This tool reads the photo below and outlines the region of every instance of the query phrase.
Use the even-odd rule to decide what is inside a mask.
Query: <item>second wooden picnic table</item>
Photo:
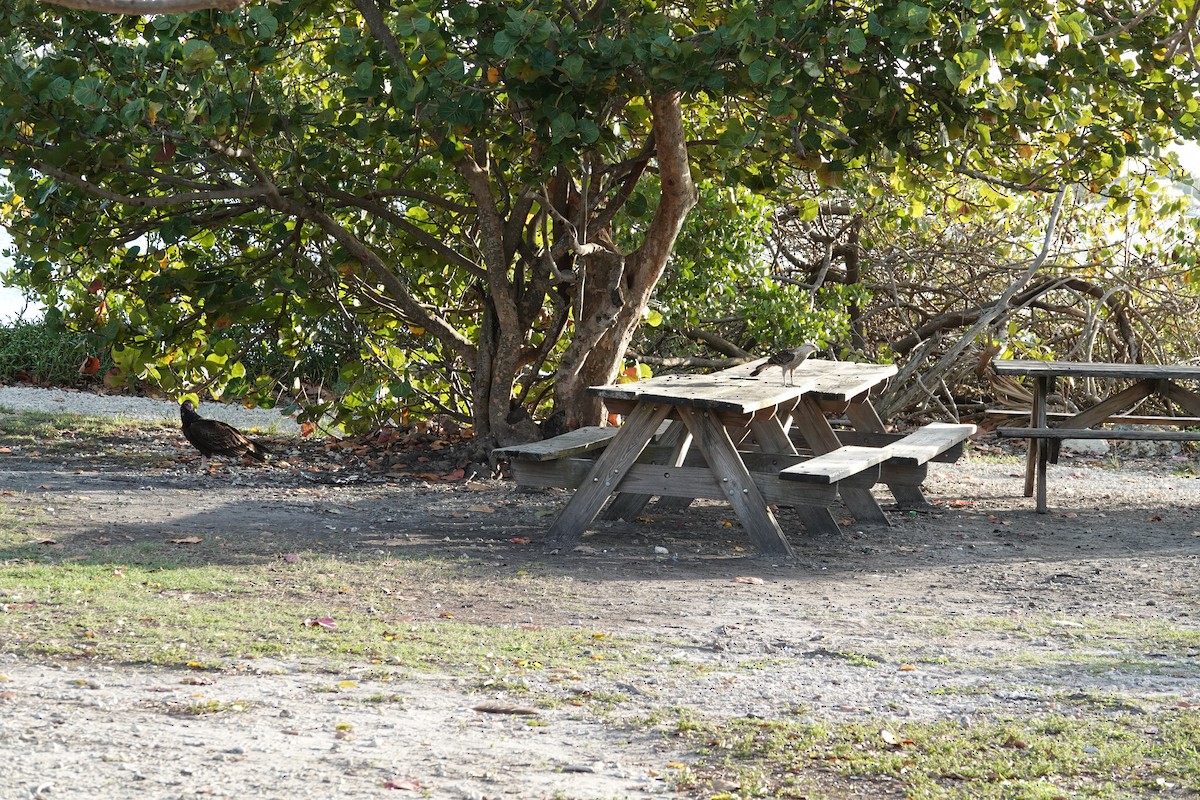
[[[899,436],[889,435],[869,399],[869,392],[896,373],[895,366],[809,359],[796,371],[791,385],[782,385],[778,370],[752,378],[753,363],[709,375],[672,375],[635,382],[592,387],[589,391],[603,398],[611,411],[625,415],[625,421],[594,461],[563,457],[552,463],[542,456],[524,467],[541,471],[531,482],[577,486],[575,494],[553,523],[550,536],[567,545],[591,525],[609,498],[617,495],[607,515],[632,518],[651,497],[724,499],[729,502],[755,544],[765,553],[791,556],[792,549],[769,504],[792,504],[807,529],[813,532],[837,532],[839,528],[828,506],[839,496],[860,523],[887,523],[887,519],[869,490],[880,478],[880,464],[895,460],[890,486],[900,502],[924,502],[920,487],[924,463],[960,443],[974,430],[973,426],[950,426],[908,439],[907,450],[895,450]],[[875,439],[848,446],[830,424],[827,413],[841,413],[856,432]],[[794,426],[816,458],[801,456],[788,432]],[[659,445],[656,456],[642,457],[657,434]],[[520,458],[522,449],[505,447],[502,456]],[[586,476],[571,478],[573,469],[586,469]],[[688,460],[693,445],[702,458]],[[546,443],[537,443],[540,453],[547,454]]]
[[[1036,495],[1036,512],[1047,513],[1047,464],[1058,461],[1058,445],[1065,439],[1126,439],[1180,441],[1199,441],[1200,433],[1194,430],[1161,430],[1162,427],[1195,427],[1200,416],[1200,394],[1181,386],[1178,382],[1200,382],[1200,366],[1021,360],[995,360],[992,365],[997,374],[1029,377],[1033,383],[1032,407],[1024,413],[1028,425],[1023,427],[999,427],[996,432],[1001,436],[1025,438],[1029,440],[1024,496]],[[1133,379],[1133,384],[1088,408],[1070,414],[1059,414],[1052,425],[1047,401],[1059,378],[1104,379]],[[1128,411],[1153,395],[1180,407],[1190,416],[1184,417],[1129,415]],[[1124,423],[1143,426],[1135,429],[1102,429],[1106,423]]]

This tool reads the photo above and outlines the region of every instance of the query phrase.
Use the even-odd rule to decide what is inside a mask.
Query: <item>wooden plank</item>
[[[727,500],[725,489],[715,475],[706,467],[700,468],[688,467],[666,468],[662,465],[634,464],[615,489],[622,493],[645,493],[660,497],[684,497],[720,501]],[[584,458],[571,458],[553,462],[526,461],[514,465],[513,474],[519,485],[532,488],[577,488],[585,482],[594,462]],[[837,501],[837,487],[779,481],[778,472],[750,472],[752,478],[767,502],[781,505],[802,506],[828,506]]]
[[[1103,421],[1109,424],[1124,424],[1187,427],[1200,426],[1200,417],[1192,416],[1165,416],[1112,414]],[[1014,418],[1029,418],[1031,413],[1029,409],[988,409],[983,412],[984,416]],[[1067,419],[1075,415],[1068,412],[1047,412],[1047,419],[1057,421]]]
[[[550,528],[550,538],[564,545],[572,544],[592,522],[628,469],[641,453],[671,409],[666,405],[644,404],[637,407],[606,448],[596,460],[587,479],[556,518]]]
[[[893,459],[899,462],[915,465],[924,463],[960,444],[976,432],[976,426],[969,424],[960,424],[933,422],[904,437],[890,447]]]
[[[1122,364],[1115,363],[1042,361],[1028,360],[992,360],[992,366],[996,373],[1002,375],[1048,376],[1067,377],[1188,380],[1200,381],[1200,366],[1188,365]]]
[[[1139,401],[1157,392],[1160,384],[1159,380],[1150,379],[1139,382],[1105,399],[1088,409],[1069,417],[1056,427],[1077,428],[1090,428],[1102,423],[1111,415],[1127,409]],[[1037,427],[1047,427],[1044,420]]]
[[[867,471],[880,465],[890,457],[890,450],[886,448],[873,448],[849,446],[843,446],[833,451],[815,457],[782,470],[779,475],[780,479],[830,485]]]
[[[1200,395],[1169,381],[1160,387],[1160,391],[1169,399],[1193,415],[1200,415]]]
[[[655,448],[656,452],[650,453],[651,448],[647,447],[639,461],[650,464],[664,464],[673,467],[681,466],[689,452],[692,441],[691,435],[681,422],[673,422],[671,427],[663,436],[663,444],[669,444],[669,448]],[[632,493],[627,492],[618,494],[603,513],[601,518],[633,520],[654,496],[646,493]]]
[[[810,388],[812,381],[797,378],[795,385],[782,386],[748,378],[740,378],[722,373],[707,375],[669,375],[628,383],[589,387],[588,392],[605,400],[677,403],[697,408],[712,409],[747,414],[794,400]]]
[[[1073,439],[1088,440],[1101,440],[1105,439],[1151,441],[1200,441],[1200,431],[1167,431],[1058,428],[999,427],[995,431],[1001,437],[1055,440]]]
[[[589,387],[589,393],[616,402],[642,399],[669,402],[677,401],[697,407],[748,413],[782,403],[807,392],[819,399],[848,401],[881,384],[898,371],[895,365],[831,361],[810,358],[795,371],[795,386],[782,387],[770,372],[753,378],[748,375],[761,360],[706,375],[667,375],[636,382]]]
[[[607,446],[619,429],[615,427],[588,426],[540,441],[497,448],[492,451],[493,457],[500,459],[525,459],[543,461],[576,455]]]
[[[751,538],[764,554],[794,556],[791,546],[736,450],[725,428],[711,411],[679,406],[678,411],[695,440],[696,445],[704,455],[712,472],[717,476],[729,502],[741,520]]]

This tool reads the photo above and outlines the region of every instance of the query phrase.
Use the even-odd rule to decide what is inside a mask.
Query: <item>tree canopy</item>
[[[614,378],[703,186],[741,187],[793,204],[801,218],[815,219],[822,195],[794,189],[793,176],[811,173],[827,191],[866,171],[902,176],[901,187],[951,172],[980,179],[987,190],[961,202],[1005,204],[1011,191],[1053,191],[1068,181],[1118,193],[1123,166],[1178,136],[1194,137],[1200,84],[1191,41],[1196,9],[1176,0],[1149,5],[1040,2],[664,2],[624,0],[471,3],[296,0],[171,16],[117,17],[19,1],[0,11],[0,39],[12,57],[0,66],[0,156],[12,187],[1,212],[21,252],[20,271],[74,322],[102,329],[123,368],[178,392],[238,379],[240,350],[250,343],[298,354],[336,335],[361,341],[361,361],[344,366],[349,406],[399,406],[419,394],[428,405],[471,415],[481,440],[506,441],[537,436],[529,411],[558,409],[575,425],[598,419],[600,408],[582,389]],[[906,213],[918,218],[924,210],[917,194]]]

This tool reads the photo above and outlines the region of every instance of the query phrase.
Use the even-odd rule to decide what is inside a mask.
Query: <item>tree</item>
[[[373,398],[404,395],[425,362],[447,386],[469,374],[471,415],[482,443],[536,437],[528,412],[552,379],[554,404],[574,425],[596,421],[602,409],[582,390],[615,377],[696,198],[693,173],[763,192],[779,191],[798,169],[834,188],[859,170],[972,174],[1007,188],[1042,191],[1079,179],[1103,188],[1118,176],[1124,162],[1196,127],[1197,73],[1188,42],[1192,8],[1172,1],[1147,12],[1128,6],[992,3],[676,2],[601,0],[584,9],[570,2],[466,3],[287,2],[148,19],[59,11],[24,0],[0,13],[0,38],[14,57],[1,66],[0,154],[14,188],[5,211],[31,282],[52,293],[74,288],[74,316],[100,324],[131,356],[124,362],[177,388],[237,367],[237,352],[208,353],[205,345],[222,325],[251,320],[302,349],[332,317],[351,319],[364,331],[364,346],[397,380]],[[659,187],[630,237],[613,222],[649,180]],[[818,197],[800,198],[801,214],[816,216]]]

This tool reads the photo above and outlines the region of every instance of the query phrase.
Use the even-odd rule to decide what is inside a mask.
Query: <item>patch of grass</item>
[[[171,422],[159,422],[121,417],[95,417],[68,413],[18,412],[0,407],[0,445],[28,456],[109,456],[143,460],[159,458],[148,445],[158,437],[177,431],[178,426]]]
[[[544,627],[477,624],[448,614],[425,621],[413,620],[413,608],[437,608],[430,592],[432,574],[449,572],[448,565],[426,562],[395,562],[381,581],[379,563],[308,553],[294,565],[265,557],[236,565],[167,560],[190,557],[160,546],[141,550],[115,548],[130,559],[73,561],[67,552],[37,560],[19,558],[0,562],[0,649],[29,657],[87,657],[120,662],[177,666],[228,666],[240,660],[266,657],[304,662],[315,661],[333,670],[348,664],[376,664],[381,674],[399,669],[499,673],[516,670],[570,670],[592,674],[617,672],[626,660],[640,657],[633,641],[570,627]],[[333,627],[310,622],[327,617],[333,621]],[[517,578],[511,590],[519,594],[522,579]]]
[[[780,798],[863,796],[923,799],[946,798],[1045,800],[1052,798],[1132,798],[1152,793],[1165,797],[1193,796],[1200,788],[1200,715],[1186,709],[1163,713],[1080,719],[1055,715],[1025,719],[1004,719],[965,728],[948,721],[899,725],[883,722],[828,724],[752,719],[707,721],[690,711],[678,711],[675,720],[662,716],[654,723],[666,727],[669,734],[696,747],[697,756],[681,789],[711,798],[724,796],[718,791],[704,791],[715,785],[738,785],[738,797],[758,796]]]
[[[64,330],[52,330],[42,323],[20,320],[0,326],[0,380],[12,380],[24,374],[52,385],[75,385],[81,383],[79,368],[85,357],[95,355],[101,359],[97,375],[101,375],[113,365],[107,353],[99,352],[88,335]]]
[[[257,704],[252,701],[244,701],[238,700],[225,702],[217,700],[203,701],[199,700],[192,703],[173,705],[168,708],[168,713],[180,716],[212,716],[225,713],[240,713],[253,707]]]
[[[1071,645],[1072,652],[1101,649],[1110,652],[1142,654],[1150,650],[1172,655],[1186,655],[1200,649],[1200,629],[1180,624],[1165,618],[1122,618],[1111,616],[1092,616],[1070,617],[1065,615],[1032,613],[1014,617],[991,615],[922,616],[908,615],[892,617],[892,623],[927,634],[948,638],[964,632],[979,633],[1006,633],[1023,640],[1052,639],[1058,645]]]

